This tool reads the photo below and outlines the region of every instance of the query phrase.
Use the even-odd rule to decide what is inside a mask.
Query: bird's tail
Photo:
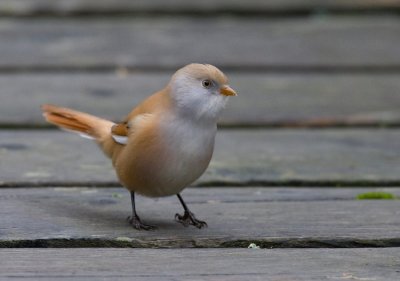
[[[111,150],[109,143],[111,139],[111,129],[114,124],[113,122],[82,112],[49,104],[44,104],[41,108],[43,112],[43,115],[48,122],[56,125],[65,130],[74,132],[86,138],[95,139],[99,144],[105,153],[110,156]]]

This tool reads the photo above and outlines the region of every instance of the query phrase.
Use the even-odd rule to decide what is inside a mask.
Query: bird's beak
[[[224,95],[225,96],[237,96],[237,95],[236,91],[232,89],[232,88],[227,85],[226,85],[220,88],[220,94]]]

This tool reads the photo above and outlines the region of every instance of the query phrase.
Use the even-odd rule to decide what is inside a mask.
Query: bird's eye
[[[202,81],[202,85],[204,88],[208,88],[212,85],[212,81],[211,81],[207,79]]]

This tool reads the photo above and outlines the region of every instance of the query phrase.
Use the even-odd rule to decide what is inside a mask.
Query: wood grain
[[[201,230],[193,227],[186,228],[174,221],[174,214],[183,210],[175,196],[154,200],[141,197],[137,197],[137,209],[143,221],[158,226],[157,230],[148,232],[135,230],[125,221],[130,212],[130,197],[125,189],[48,188],[0,189],[0,210],[3,215],[1,224],[0,247],[143,247],[149,248],[228,247],[246,247],[253,242],[263,247],[301,248],[306,247],[333,247],[400,246],[400,217],[396,215],[399,203],[395,200],[335,200],[331,190],[330,200],[318,200],[272,201],[280,192],[248,188],[245,193],[234,189],[215,190],[211,188],[186,190],[182,193],[188,205],[198,218],[207,220],[209,227]],[[290,189],[280,191],[294,197],[299,196],[299,191]],[[314,194],[324,194],[324,189],[317,189]],[[258,195],[260,200],[253,200]]]
[[[400,124],[400,93],[400,75],[396,74],[377,75],[369,74],[316,74],[312,75],[257,73],[228,73],[230,83],[240,95],[230,100],[220,120],[220,125],[239,126],[326,126],[349,125],[393,125]],[[151,94],[165,86],[174,71],[159,73],[134,73],[127,75],[115,73],[65,73],[53,74],[47,73],[37,74],[0,74],[0,83],[3,87],[0,91],[0,126],[45,126],[44,120],[39,109],[42,103],[51,103],[73,108],[109,119],[119,121],[137,104]]]
[[[347,0],[198,1],[62,0],[2,0],[0,4],[0,200],[0,280],[209,280],[400,280],[400,222],[398,200],[355,200],[358,194],[368,192],[388,192],[400,197],[400,94],[400,40],[399,1]],[[140,100],[162,87],[176,68],[191,62],[213,63],[227,72],[239,96],[231,101],[220,122],[226,129],[219,132],[213,161],[204,176],[182,194],[191,210],[210,225],[205,229],[186,228],[174,221],[174,215],[183,210],[175,196],[155,200],[137,196],[137,209],[142,220],[159,228],[152,232],[135,231],[125,220],[130,213],[130,199],[127,191],[118,185],[111,165],[92,142],[54,130],[37,130],[44,125],[38,105],[49,102],[71,107],[118,121]],[[281,129],[286,126],[331,127],[325,130]],[[373,126],[369,129],[336,129],[332,126]],[[265,249],[245,249],[253,242]],[[6,126],[22,130],[4,130]],[[265,130],[278,126],[281,130]]]
[[[185,17],[100,19],[90,20],[79,19],[67,20],[58,19],[24,20],[17,20],[4,19],[0,20],[0,68],[4,70],[49,69],[107,69],[120,66],[127,66],[132,68],[173,69],[191,62],[211,63],[221,67],[256,69],[279,69],[284,70],[309,68],[313,70],[343,68],[369,69],[377,67],[385,69],[398,68],[400,64],[399,38],[400,26],[398,17],[382,16],[348,17],[297,18],[282,20],[270,20],[262,18],[248,18],[240,20],[228,17],[220,18],[193,18]]]
[[[282,249],[262,250],[240,249],[180,249],[176,250],[128,249],[1,249],[0,254],[1,261],[0,268],[0,280],[18,279],[43,280],[97,280],[101,279],[124,280],[179,280],[193,279],[198,280],[289,280],[300,281],[311,280],[381,280],[396,281],[399,277],[397,266],[400,261],[400,255],[398,250],[394,248],[380,249]]]

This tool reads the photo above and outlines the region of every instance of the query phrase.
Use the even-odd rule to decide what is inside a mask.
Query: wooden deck
[[[395,0],[377,1],[309,1],[305,0],[197,1],[134,1],[2,0],[0,7],[0,280],[333,280],[400,280],[400,200],[357,200],[357,195],[369,192],[384,192],[400,198],[400,2]],[[92,142],[57,130],[44,122],[38,105],[48,102],[71,107],[117,121],[143,98],[162,87],[177,68],[189,62],[205,62],[215,64],[228,74],[231,85],[240,93],[228,105],[221,119],[214,156],[208,171],[182,194],[199,218],[208,221],[207,229],[185,228],[174,221],[174,215],[182,210],[176,197],[158,199],[138,198],[138,211],[146,222],[159,226],[155,231],[147,232],[133,230],[124,219],[130,214],[129,193],[119,185],[109,162]],[[253,242],[261,249],[247,249]]]

